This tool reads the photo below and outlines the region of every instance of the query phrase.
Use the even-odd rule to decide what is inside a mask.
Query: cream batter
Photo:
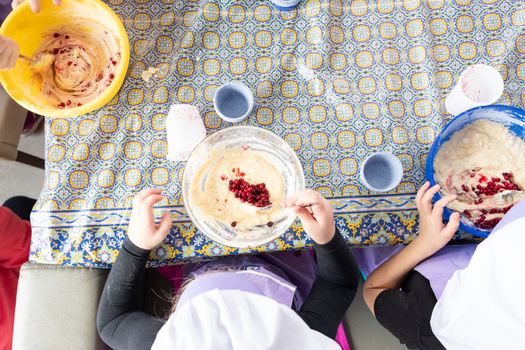
[[[502,124],[487,120],[478,120],[452,135],[450,139],[442,145],[435,159],[435,174],[437,182],[442,186],[443,195],[456,194],[458,198],[447,206],[451,209],[460,212],[474,223],[477,227],[488,230],[494,227],[511,207],[525,197],[525,142],[513,134]]]
[[[281,173],[266,157],[264,153],[248,149],[212,151],[210,159],[200,167],[190,187],[190,205],[195,205],[208,217],[229,225],[240,231],[251,228],[257,225],[272,225],[276,215],[281,209],[285,194],[285,182]],[[229,188],[230,181],[241,178],[253,185],[264,183],[269,195],[270,206],[262,209],[236,198],[233,192]]]
[[[71,108],[80,106],[93,100],[105,91],[115,77],[115,72],[121,58],[119,40],[111,30],[93,21],[85,20],[74,25],[63,26],[55,28],[45,35],[41,44],[33,56],[33,61],[40,63],[30,66],[35,76],[41,84],[41,91],[48,101],[59,108]]]

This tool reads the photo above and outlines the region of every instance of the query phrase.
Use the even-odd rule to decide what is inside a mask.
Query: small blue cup
[[[363,184],[372,191],[379,192],[387,192],[392,190],[398,186],[402,179],[403,173],[403,168],[399,159],[393,154],[386,152],[379,152],[371,155],[365,159],[360,168],[360,177]]]
[[[292,10],[297,7],[299,3],[302,0],[271,0],[271,1],[276,8],[281,11],[288,11]]]
[[[239,82],[231,82],[223,85],[216,90],[214,97],[214,107],[216,112],[223,120],[234,123],[246,119],[253,109],[254,105],[254,98],[250,89],[245,85]]]

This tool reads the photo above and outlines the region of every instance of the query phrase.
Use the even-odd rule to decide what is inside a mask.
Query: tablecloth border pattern
[[[129,217],[129,209],[119,212],[102,210],[95,211],[60,211],[60,215],[53,215],[53,211],[33,211],[31,218],[33,229],[33,239],[31,249],[31,261],[35,263],[57,264],[75,266],[109,268],[116,257],[126,233]],[[411,240],[416,236],[417,214],[414,203],[415,193],[380,196],[333,198],[329,199],[333,206],[337,226],[349,244],[356,246],[374,244],[400,244]],[[184,208],[180,206],[157,207],[158,212],[168,211],[174,223],[172,233],[179,232],[168,236],[165,242],[151,252],[149,266],[154,267],[197,260],[194,255],[216,256],[275,251],[279,250],[300,249],[311,245],[311,241],[303,234],[302,226],[297,222],[282,236],[265,245],[250,249],[238,249],[224,246],[210,240],[196,229],[189,219]],[[78,219],[82,221],[82,230],[74,230],[79,223]],[[90,250],[89,245],[100,248]]]

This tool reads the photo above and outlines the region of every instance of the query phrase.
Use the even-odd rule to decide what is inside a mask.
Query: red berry
[[[271,204],[268,199],[270,195],[266,189],[264,184],[256,184],[254,185],[250,184],[242,178],[238,179],[230,180],[229,183],[229,190],[234,193],[235,198],[239,198],[242,202],[246,202],[254,206],[258,207],[262,207],[267,206]],[[234,171],[237,169],[231,169]]]

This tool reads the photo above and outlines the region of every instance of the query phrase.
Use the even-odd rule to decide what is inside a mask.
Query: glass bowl
[[[303,168],[296,154],[284,140],[271,132],[260,128],[249,126],[237,126],[221,130],[210,135],[195,148],[187,162],[183,177],[182,187],[184,204],[189,216],[200,232],[204,234],[211,239],[221,244],[232,247],[241,248],[255,247],[270,242],[284,233],[296,219],[296,215],[290,210],[282,208],[275,215],[278,219],[273,221],[273,226],[261,225],[254,226],[241,234],[232,226],[205,216],[198,206],[192,204],[191,193],[190,189],[193,181],[197,181],[197,174],[203,164],[209,160],[212,151],[236,150],[249,148],[250,150],[257,151],[276,167],[283,177],[285,186],[285,198],[298,191],[304,190],[305,182]],[[205,181],[205,176],[203,181],[199,186],[203,185]]]

